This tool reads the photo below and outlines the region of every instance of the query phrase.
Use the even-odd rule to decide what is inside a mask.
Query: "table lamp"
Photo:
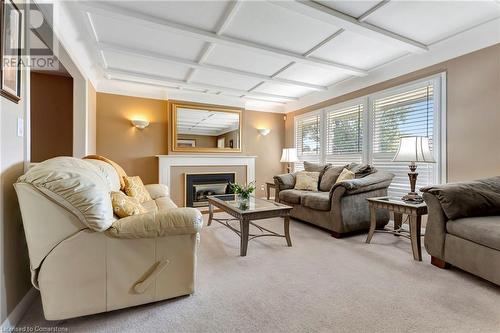
[[[290,163],[298,162],[297,151],[295,148],[285,148],[282,150],[282,154],[280,162],[284,162],[288,163],[287,166],[287,173],[290,173],[291,171],[291,165]]]
[[[402,200],[412,202],[422,202],[423,198],[415,192],[415,188],[418,174],[416,171],[417,167],[416,162],[423,163],[434,163],[435,161],[429,147],[428,137],[420,136],[404,136],[400,138],[398,150],[392,162],[409,162],[410,171],[408,174],[410,182],[410,192],[406,195],[402,197]]]

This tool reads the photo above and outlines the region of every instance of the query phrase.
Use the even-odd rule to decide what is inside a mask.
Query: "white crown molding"
[[[361,78],[355,77],[342,81],[329,87],[328,91],[324,92],[314,92],[299,99],[298,101],[285,104],[285,113],[292,112],[348,93],[416,71],[433,65],[451,59],[500,43],[500,17],[487,22],[438,42],[429,46],[429,52],[422,54],[408,54],[391,62],[385,64],[369,71],[369,75]]]

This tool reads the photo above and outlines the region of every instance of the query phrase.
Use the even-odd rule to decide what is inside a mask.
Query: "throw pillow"
[[[319,172],[318,185],[319,185],[324,174],[327,169],[332,166],[330,163],[326,164],[320,164],[304,161],[304,170],[308,172]],[[319,190],[319,186],[318,188],[315,190]]]
[[[144,203],[143,202],[152,200],[152,199],[149,193],[146,189],[140,177],[138,176],[131,177],[124,177],[125,187],[125,192],[128,196],[136,198],[140,203]]]
[[[321,178],[319,188],[320,191],[330,191],[330,190],[336,182],[341,173],[342,173],[343,169],[347,167],[347,165],[343,165],[345,166],[332,166],[326,169],[326,170]]]
[[[113,212],[119,217],[122,218],[147,212],[145,208],[141,205],[137,199],[132,197],[127,196],[124,192],[111,192],[111,199],[113,208]]]
[[[355,179],[355,173],[345,168],[344,168],[339,176],[336,181],[335,184],[348,180]]]
[[[300,190],[317,191],[318,187],[319,176],[320,172],[314,172],[302,171],[297,173],[295,187],[296,190]]]

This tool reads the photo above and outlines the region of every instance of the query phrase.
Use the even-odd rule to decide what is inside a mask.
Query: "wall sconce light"
[[[137,128],[142,130],[143,129],[149,126],[149,121],[145,120],[141,120],[133,119],[135,120],[131,120],[131,123]]]
[[[264,136],[268,135],[271,131],[271,129],[267,128],[260,128],[258,129],[257,129],[259,133],[263,136]]]

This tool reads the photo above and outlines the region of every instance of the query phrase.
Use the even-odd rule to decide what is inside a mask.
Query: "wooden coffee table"
[[[209,209],[209,214],[208,227],[214,221],[226,226],[240,237],[240,256],[246,256],[247,252],[248,241],[255,238],[268,236],[285,238],[288,246],[292,246],[289,229],[289,213],[292,207],[272,201],[250,197],[246,203],[238,199],[236,195],[218,195],[208,197]],[[284,235],[274,232],[256,224],[252,221],[263,219],[273,218],[276,217],[283,217],[284,225]],[[226,219],[213,217],[214,206],[234,217]],[[254,226],[262,232],[258,234],[249,234],[250,225]],[[230,224],[233,221],[239,221],[239,229]]]

